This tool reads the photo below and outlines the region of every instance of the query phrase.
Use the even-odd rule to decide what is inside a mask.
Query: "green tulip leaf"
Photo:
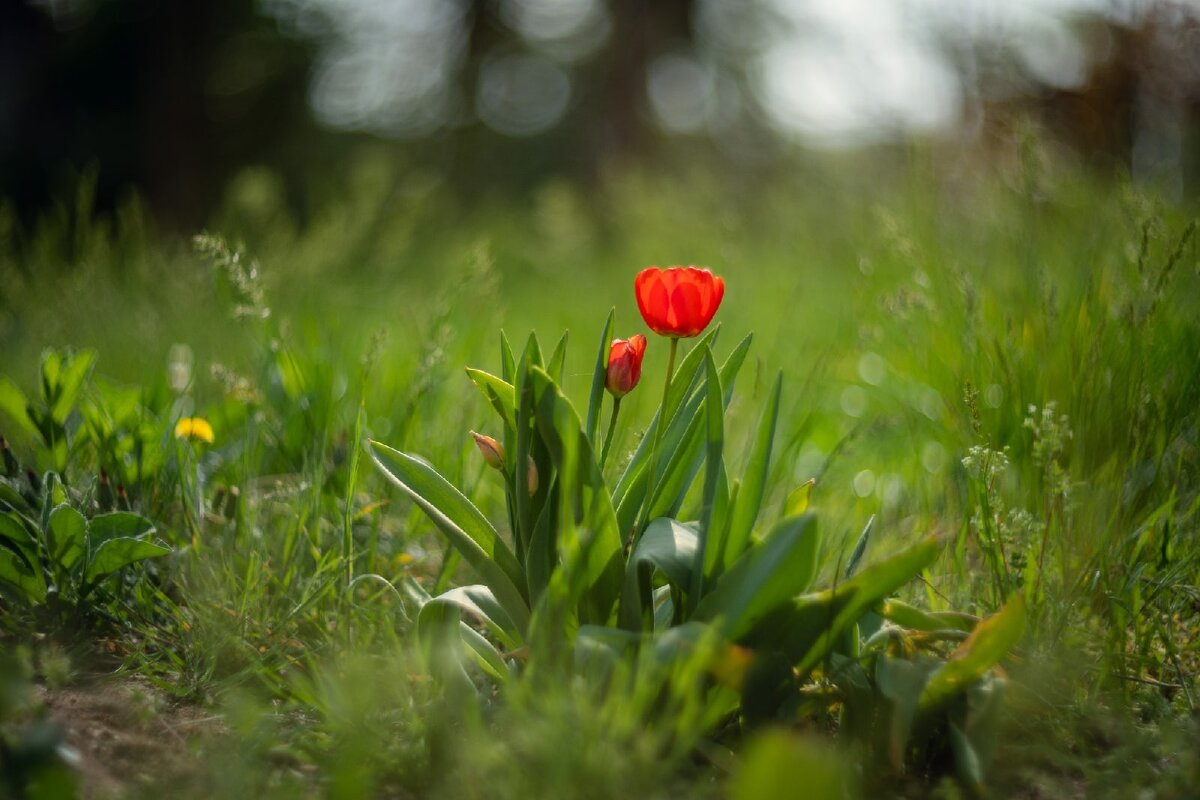
[[[568,584],[572,596],[585,592],[588,622],[606,622],[621,593],[623,542],[608,492],[594,454],[575,409],[549,374],[535,366],[529,372],[529,380],[532,387],[538,433],[548,448],[551,460],[557,472],[558,512],[560,520],[558,548],[567,550],[563,563],[568,572]]]
[[[699,550],[698,531],[693,527],[669,518],[661,518],[652,521],[634,548],[626,565],[624,589],[621,596],[620,619],[622,628],[632,631],[651,629],[653,617],[652,578],[655,570],[661,572],[670,584],[683,591],[690,591],[696,557]]]
[[[740,557],[701,600],[693,617],[701,621],[720,621],[721,630],[730,640],[736,640],[747,634],[762,620],[808,588],[816,572],[819,539],[815,515],[808,514],[782,520],[769,533],[761,544],[744,552]]]
[[[483,514],[428,463],[417,457],[393,449],[373,440],[368,440],[373,462],[390,480],[416,503],[445,535],[458,552],[476,569],[482,579],[518,626],[523,629],[528,624],[529,608],[520,588],[524,582],[521,568],[515,557]]]
[[[610,311],[601,335],[594,366],[592,382],[590,390],[585,432],[594,450],[599,443],[597,439],[607,378],[608,358],[614,334],[616,308]]]
[[[752,449],[749,456],[738,495],[732,509],[723,556],[723,564],[727,566],[733,563],[747,546],[753,526],[757,519],[765,492],[773,441],[779,413],[782,382],[782,373],[775,381],[760,419]]]
[[[930,679],[920,696],[920,705],[923,712],[936,708],[967,687],[977,681],[1003,658],[1022,637],[1026,624],[1026,608],[1023,594],[1017,594],[996,613],[980,622],[968,638],[954,651],[946,662]]]
[[[23,554],[9,548],[6,541],[0,544],[0,582],[8,585],[23,595],[29,603],[42,603],[46,600],[47,589],[40,565],[27,559]]]
[[[468,376],[500,416],[506,428],[515,428],[516,422],[515,399],[515,390],[513,385],[496,376],[481,370],[469,367],[465,370]]]
[[[753,646],[780,650],[793,660],[799,673],[804,675],[823,660],[826,656],[867,613],[885,598],[914,578],[940,555],[940,545],[934,537],[929,538],[863,571],[850,580],[831,589],[798,597],[783,608],[764,619],[747,637],[747,642]]]

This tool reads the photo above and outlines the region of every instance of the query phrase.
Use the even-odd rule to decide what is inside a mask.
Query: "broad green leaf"
[[[574,642],[574,662],[577,673],[588,678],[599,680],[603,678],[620,657],[635,652],[648,637],[644,633],[601,625],[581,625],[577,631]]]
[[[529,373],[529,380],[533,389],[537,429],[558,472],[559,516],[568,523],[559,532],[559,547],[578,548],[578,564],[567,563],[572,594],[576,591],[576,578],[580,581],[592,618],[583,621],[605,622],[621,592],[623,543],[609,495],[593,451],[574,408],[547,372],[534,366]]]
[[[936,559],[941,547],[935,538],[929,537],[916,545],[864,570],[848,581],[834,588],[798,597],[788,606],[764,620],[747,639],[752,645],[782,651],[794,661],[800,674],[805,674],[815,667],[860,619],[886,597],[911,580]]]
[[[724,564],[729,566],[737,559],[745,548],[758,515],[765,492],[767,475],[770,463],[773,440],[778,418],[782,384],[782,373],[775,381],[760,419],[755,438],[741,483],[741,487],[731,513],[729,532],[725,543]]]
[[[0,410],[6,413],[23,430],[30,435],[39,436],[40,432],[27,412],[28,400],[22,391],[8,377],[0,376]]]
[[[393,449],[373,440],[367,440],[374,462],[386,476],[416,503],[447,537],[451,543],[476,570],[517,624],[522,630],[528,623],[529,609],[520,587],[524,584],[521,569],[515,557],[482,513],[428,463],[416,457]]]
[[[1024,634],[1026,622],[1025,596],[1017,594],[995,614],[981,621],[968,638],[951,655],[944,665],[930,678],[920,697],[920,707],[924,711],[937,707],[979,679],[1005,656]]]
[[[505,425],[515,429],[516,419],[515,389],[513,385],[485,371],[468,367],[465,371],[472,381],[480,390],[488,401],[501,417]]]
[[[124,567],[138,561],[168,555],[171,551],[169,547],[141,539],[127,538],[116,538],[104,542],[93,554],[85,569],[83,582],[85,586],[93,585],[103,578]]]
[[[502,682],[507,678],[508,674],[507,666],[502,655],[492,643],[475,630],[465,623],[459,623],[459,633],[464,643],[477,658],[481,666],[490,675],[495,679]]]
[[[875,673],[875,682],[880,694],[890,702],[888,718],[889,729],[887,736],[889,760],[893,769],[903,771],[907,747],[918,708],[918,699],[931,671],[931,665],[924,661],[914,661],[882,655],[876,660]]]
[[[515,452],[513,464],[526,465],[533,452],[534,405],[533,388],[529,380],[529,371],[534,367],[540,367],[542,363],[541,351],[536,335],[531,333],[527,341],[525,349],[517,366],[517,376],[514,384],[517,404],[517,427],[514,448],[510,448],[509,452]],[[528,490],[528,477],[526,469],[512,469],[513,501],[516,508],[516,529],[513,534],[525,544],[528,559],[528,546],[536,519],[533,499]]]
[[[418,614],[417,629],[422,642],[430,653],[437,677],[467,687],[474,687],[462,666],[461,653],[469,654],[483,670],[496,680],[503,681],[507,676],[508,671],[502,655],[490,641],[461,619],[464,606],[454,602],[439,602],[440,596],[429,600],[422,605]]]
[[[621,597],[620,620],[622,628],[630,631],[651,630],[653,619],[652,577],[655,570],[662,572],[670,583],[681,590],[690,591],[694,566],[698,550],[699,537],[695,528],[670,518],[660,518],[652,521],[634,548],[626,565],[624,586]]]
[[[982,764],[970,738],[957,724],[951,722],[948,727],[949,738],[954,758],[956,769],[964,785],[968,787],[973,796],[984,797],[984,778]]]
[[[36,562],[32,565],[17,553],[0,544],[0,581],[9,585],[23,594],[28,602],[35,603],[45,602],[47,590],[40,566]]]
[[[0,539],[4,539],[10,546],[23,554],[30,563],[38,563],[38,545],[37,541],[15,512],[0,513]]]
[[[52,418],[60,425],[65,423],[71,411],[79,399],[89,374],[97,356],[95,350],[84,350],[72,356],[64,362],[57,376],[56,396],[50,409]]]
[[[739,639],[754,628],[757,623],[807,589],[815,573],[819,541],[815,515],[807,514],[799,517],[782,519],[768,534],[761,544],[745,552],[717,582],[707,595],[702,598],[693,618],[702,621],[720,621],[721,629],[730,640]]]
[[[139,515],[129,512],[113,512],[95,516],[88,523],[88,538],[90,546],[93,550],[100,544],[109,539],[121,537],[132,538],[144,538],[155,531],[155,526],[153,522]]]
[[[526,576],[531,606],[535,606],[549,585],[554,569],[558,562],[558,541],[559,495],[556,476],[555,485],[551,489],[534,525],[525,559]]]
[[[599,443],[597,438],[607,377],[608,358],[614,333],[616,308],[612,308],[608,316],[600,340],[593,372],[593,378],[590,390],[585,432],[594,450]]]
[[[524,633],[516,624],[498,601],[490,588],[483,585],[470,585],[452,589],[431,599],[423,605],[420,613],[419,620],[424,618],[429,610],[440,605],[450,605],[466,613],[477,622],[482,623],[493,636],[509,649],[515,649],[524,643]]]
[[[49,517],[48,531],[49,535],[48,549],[52,562],[69,572],[84,555],[86,546],[87,521],[79,511],[65,504],[55,507]]]
[[[35,513],[27,499],[23,497],[15,482],[0,476],[0,510],[10,510],[26,516]]]

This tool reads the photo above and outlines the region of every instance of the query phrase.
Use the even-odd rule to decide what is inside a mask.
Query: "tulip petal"
[[[706,323],[702,316],[703,306],[701,290],[694,282],[679,282],[671,294],[671,309],[673,317],[672,324],[684,337],[693,336],[700,332]]]

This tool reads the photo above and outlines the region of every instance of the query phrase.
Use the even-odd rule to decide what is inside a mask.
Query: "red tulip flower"
[[[626,340],[616,339],[611,343],[606,379],[606,389],[616,398],[622,397],[636,387],[641,377],[642,362],[647,344],[646,338],[639,333]]]
[[[710,323],[722,300],[724,292],[724,282],[721,277],[713,275],[708,269],[689,266],[665,268],[649,267],[637,274],[635,281],[635,292],[639,310],[648,327],[657,334],[677,339],[697,336]]]

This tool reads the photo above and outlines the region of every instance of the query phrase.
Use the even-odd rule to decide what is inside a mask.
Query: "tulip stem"
[[[666,422],[663,418],[666,412],[667,400],[672,379],[679,338],[671,337],[670,342],[669,355],[662,401],[660,408],[660,423],[656,432],[656,443],[661,437]]]
[[[600,461],[600,468],[603,470],[607,459],[614,433],[620,405],[621,401],[621,397],[614,397],[612,411],[604,441]]]
[[[662,400],[658,414],[658,420],[651,446],[651,457],[646,469],[646,495],[640,516],[641,520],[632,535],[636,539],[639,531],[645,523],[653,499],[652,494],[655,487],[654,476],[657,465],[659,445],[669,421],[667,417],[667,401],[672,380],[678,345],[678,338],[670,337],[670,344],[668,362]]]

